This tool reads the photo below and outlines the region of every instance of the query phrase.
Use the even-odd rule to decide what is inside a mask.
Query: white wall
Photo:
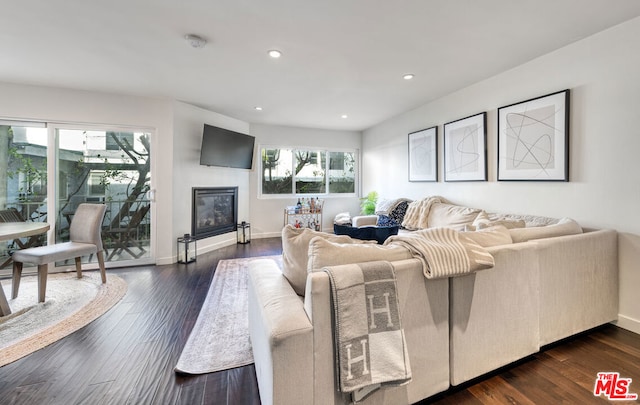
[[[158,179],[171,178],[173,162],[172,152],[173,116],[171,103],[163,100],[74,90],[0,83],[0,116],[7,118],[53,122],[142,127],[154,132],[152,143],[152,163],[155,175]],[[152,214],[157,218],[169,218],[173,216],[171,197],[173,193],[171,181],[157,181],[154,177],[152,181],[156,191],[157,203],[153,205]],[[159,220],[157,228],[156,253],[159,258],[170,257],[176,243],[168,236],[173,234],[171,222]]]
[[[141,127],[154,131],[152,150],[153,180],[156,191],[156,203],[152,209],[157,225],[156,243],[156,264],[168,264],[176,261],[176,238],[191,231],[191,199],[192,187],[239,186],[238,219],[251,222],[254,237],[280,236],[284,206],[294,203],[291,199],[257,199],[260,172],[256,161],[260,144],[361,149],[361,133],[353,131],[337,131],[261,125],[251,127],[248,123],[177,101],[65,89],[0,83],[0,118],[69,123]],[[199,156],[204,123],[256,136],[256,156],[253,170],[199,166]],[[326,200],[323,228],[330,230],[335,213],[346,211],[357,213],[359,205],[357,197],[333,197]],[[236,242],[236,233],[228,233],[198,241],[199,254]]]
[[[203,166],[199,165],[203,128],[204,123],[238,132],[248,134],[250,129],[249,124],[236,119],[180,102],[174,102],[173,171],[172,177],[174,186],[172,202],[173,208],[173,240],[186,233],[191,233],[192,191],[192,187],[215,187],[238,186],[238,219],[248,218],[251,199],[249,188],[249,179],[252,174],[250,170]],[[198,254],[204,253],[223,246],[236,243],[236,233],[227,233],[197,241]],[[173,256],[176,254],[174,245]]]
[[[526,213],[557,217],[570,216],[585,226],[613,228],[619,230],[620,264],[620,292],[619,325],[640,334],[640,241],[640,160],[637,155],[640,148],[640,62],[640,18],[637,18],[437,100],[367,130],[363,133],[364,190],[375,189],[384,197],[401,196],[419,198],[429,195],[441,195],[457,203],[501,212]],[[496,108],[561,90],[571,89],[570,183],[538,182],[496,182]],[[488,182],[446,183],[442,181],[442,124],[483,111],[488,111]],[[407,178],[407,133],[439,124],[439,183],[408,183]]]
[[[261,146],[279,146],[286,145],[303,148],[310,147],[360,149],[361,145],[361,133],[354,131],[339,131],[292,127],[265,125],[251,125],[251,135],[256,136],[257,154],[259,160],[259,152]],[[252,203],[250,219],[253,237],[259,237],[280,236],[283,224],[284,206],[293,205],[297,200],[290,198],[259,198],[259,188],[261,177],[258,160],[254,160],[254,168],[251,180],[250,190]],[[332,231],[333,219],[338,212],[351,212],[352,216],[359,212],[359,201],[357,197],[346,197],[333,196],[325,198],[322,229]]]

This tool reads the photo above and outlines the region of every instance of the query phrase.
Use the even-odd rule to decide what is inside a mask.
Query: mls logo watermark
[[[632,380],[631,378],[622,378],[618,372],[598,372],[593,392],[594,396],[599,396],[603,395],[610,400],[638,400],[638,394],[634,393],[630,393],[630,387]]]

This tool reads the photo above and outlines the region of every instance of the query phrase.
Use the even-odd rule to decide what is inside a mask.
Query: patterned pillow
[[[397,226],[400,224],[398,222],[389,216],[385,215],[378,215],[377,223],[376,225],[380,227],[384,227]]]
[[[408,206],[411,201],[410,200],[400,201],[396,206],[389,214],[389,218],[393,220],[398,224],[400,224],[403,222],[405,214],[406,214]]]

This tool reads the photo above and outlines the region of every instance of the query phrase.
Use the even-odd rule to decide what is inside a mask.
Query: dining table
[[[45,233],[50,229],[50,225],[45,222],[6,222],[4,223],[0,223],[0,241],[4,241],[33,236]],[[5,316],[11,314],[11,311],[3,289],[0,283],[0,316]]]

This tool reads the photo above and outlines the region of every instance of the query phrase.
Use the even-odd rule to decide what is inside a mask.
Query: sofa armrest
[[[378,216],[376,215],[364,215],[360,216],[354,216],[352,219],[352,226],[355,227],[370,226],[374,226],[377,224]]]
[[[254,260],[249,266],[248,296],[249,328],[261,401],[262,405],[275,404],[286,404],[313,403],[313,327],[304,309],[302,299],[295,292],[273,260]]]

